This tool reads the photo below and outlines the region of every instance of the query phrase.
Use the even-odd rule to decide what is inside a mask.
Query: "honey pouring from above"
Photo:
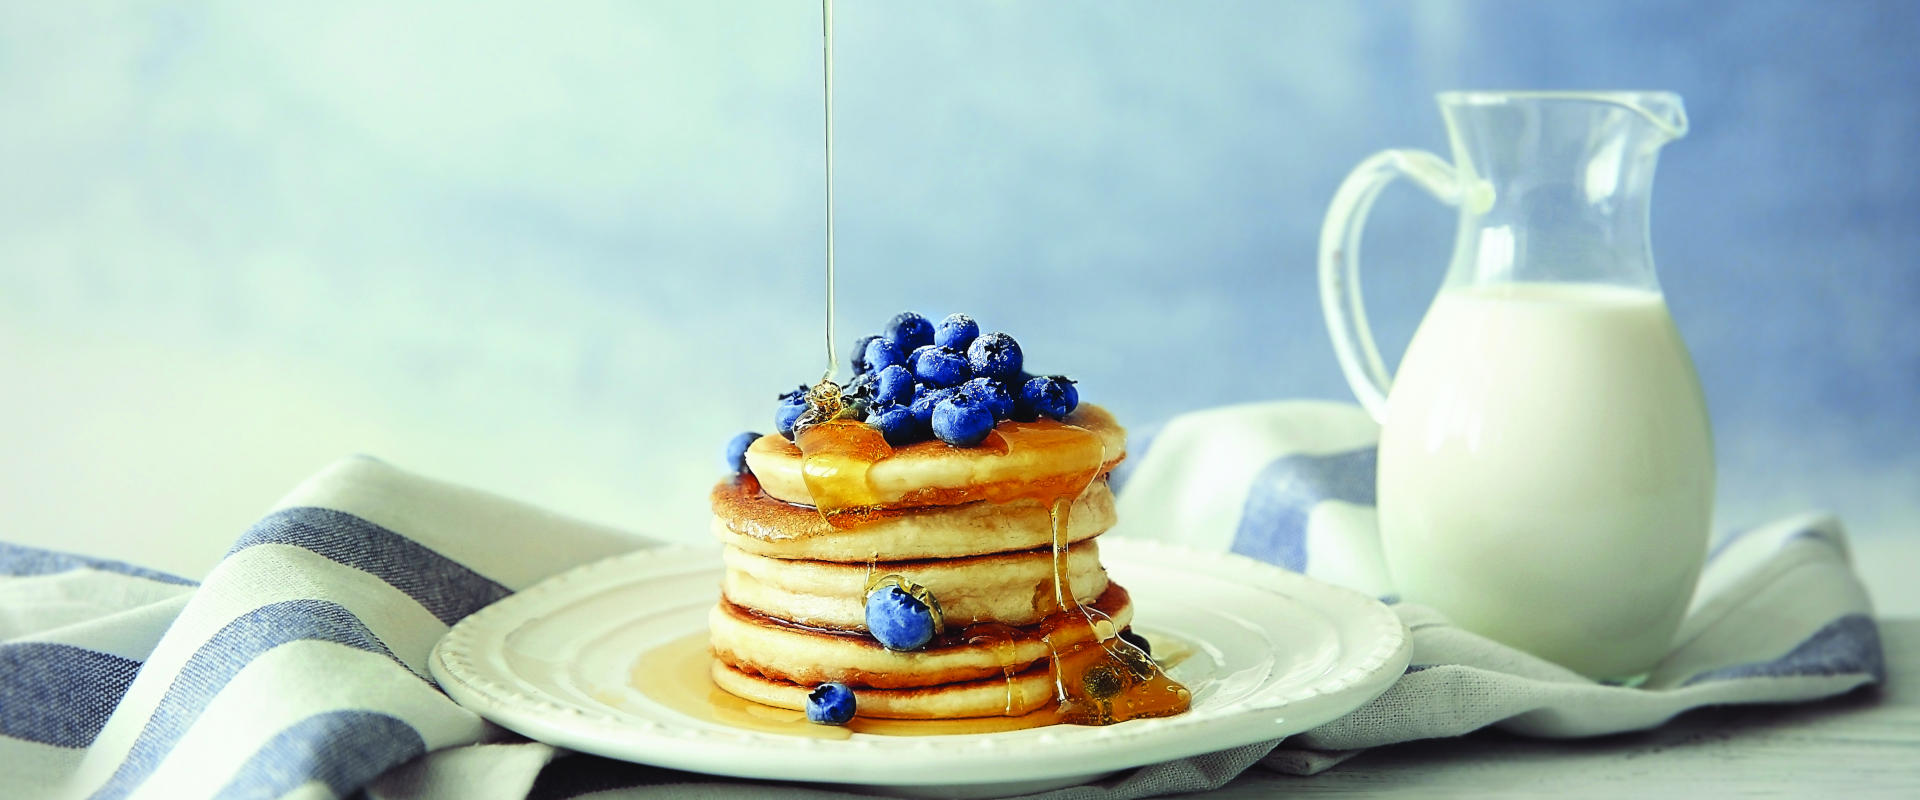
[[[715,535],[727,546],[722,596],[709,615],[710,702],[696,711],[737,706],[726,697],[805,714],[805,720],[837,728],[872,720],[1018,719],[1017,727],[1057,723],[1101,725],[1184,712],[1191,692],[1167,677],[1129,626],[1133,606],[1124,588],[1108,580],[1092,539],[1113,525],[1113,507],[1105,476],[1125,456],[1124,431],[1102,408],[1081,405],[1077,387],[1066,377],[1029,375],[1019,342],[957,313],[934,323],[908,311],[854,346],[847,386],[835,383],[833,204],[832,4],[822,0],[822,40],[826,189],[825,307],[826,371],[818,382],[779,396],[774,434],[736,436],[726,447],[730,475],[712,491]],[[936,732],[1006,729],[1005,721]],[[733,719],[765,720],[765,715],[734,713]]]
[[[1105,475],[1124,457],[1124,430],[1103,408],[1080,404],[1076,386],[1065,377],[1028,375],[1018,343],[1006,333],[983,332],[965,315],[951,315],[938,326],[909,312],[854,350],[854,377],[842,393],[802,388],[783,396],[775,414],[777,434],[736,438],[728,452],[735,474],[713,490],[714,531],[727,547],[723,597],[710,616],[713,683],[732,695],[861,730],[877,719],[979,719],[988,730],[1058,723],[1098,725],[1179,713],[1189,706],[1191,693],[1167,677],[1129,628],[1134,608],[1124,588],[1106,578],[1094,539],[1115,521]]]

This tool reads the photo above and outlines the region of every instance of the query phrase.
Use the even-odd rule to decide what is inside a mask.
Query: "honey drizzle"
[[[823,385],[830,383],[837,369],[834,330],[835,317],[834,224],[833,90],[832,0],[822,0],[823,96],[825,179],[825,334],[827,365],[821,381]]]
[[[892,455],[893,449],[877,429],[847,417],[834,417],[824,421],[796,427],[795,441],[802,453],[802,477],[819,513],[832,529],[849,529],[885,511],[869,480],[869,474],[874,465]]]
[[[967,627],[962,635],[968,644],[987,645],[993,652],[1005,679],[1006,697],[1002,712],[1003,716],[1015,716],[1018,704],[1016,700],[1017,651],[1016,647],[1017,631],[1003,623],[981,622]],[[1032,713],[1051,715],[1051,710],[1040,710]]]
[[[1121,638],[1106,614],[1084,607],[1075,597],[1069,582],[1068,566],[1071,502],[1080,492],[1050,498],[1050,519],[1052,527],[1054,613],[1042,620],[1043,640],[1049,645],[1058,706],[1056,712],[1062,723],[1085,725],[1108,725],[1133,719],[1169,716],[1187,711],[1191,704],[1191,692],[1168,676],[1148,655]],[[1100,460],[1094,462],[1080,491],[1097,479],[1104,460],[1104,449]]]
[[[1049,503],[1052,532],[1054,613],[1043,620],[1059,706],[1016,718],[1013,630],[997,623],[977,623],[963,632],[967,642],[986,642],[994,649],[1008,686],[1003,721],[1023,721],[1019,728],[1059,722],[1099,726],[1134,718],[1172,715],[1188,709],[1189,692],[1166,676],[1150,658],[1117,636],[1109,619],[1104,631],[1074,597],[1067,577],[1071,502],[1099,477],[1105,449],[1094,443],[1099,456],[1075,492],[1032,496]],[[868,479],[872,466],[894,453],[879,431],[859,421],[859,409],[849,407],[833,378],[838,365],[834,341],[834,270],[832,0],[822,0],[825,187],[825,332],[828,365],[821,379],[807,394],[808,408],[796,422],[794,440],[803,454],[803,479],[819,513],[832,529],[849,529],[887,510]],[[1003,456],[1015,448],[1011,438],[994,429],[980,446]],[[708,705],[715,709],[732,703],[759,706],[715,688],[708,682]],[[852,731],[884,733],[890,720],[854,719]],[[972,720],[954,720],[962,726],[949,732],[985,732]],[[939,722],[909,722],[909,733],[935,732],[922,727]],[[1064,427],[1092,442],[1094,434],[1071,425]],[[1085,636],[1064,635],[1071,626],[1083,629]],[[878,553],[869,562],[869,582],[875,569]],[[641,666],[635,665],[635,683],[639,685]],[[1134,680],[1107,681],[1109,674]],[[757,721],[761,718],[736,714],[737,718]],[[785,727],[785,717],[775,727]]]
[[[1138,718],[1168,716],[1188,710],[1191,692],[1173,680],[1146,654],[1122,639],[1106,615],[1084,606],[1073,595],[1068,572],[1072,502],[1100,476],[1106,455],[1095,434],[1078,426],[1014,423],[1017,437],[994,431],[1001,454],[1023,446],[1076,446],[1086,449],[1085,470],[1064,481],[1050,481],[1026,495],[1049,506],[1052,557],[1051,592],[1053,610],[1039,622],[1042,638],[1049,646],[1058,706],[1041,712],[1059,722],[1083,725],[1105,725]],[[795,440],[803,456],[803,477],[820,514],[834,528],[851,528],[885,508],[868,479],[873,466],[893,454],[878,431],[862,423],[838,416],[800,429]],[[966,640],[991,644],[1008,680],[1007,713],[1017,709],[1010,635],[976,624],[962,633]]]
[[[833,380],[837,369],[835,333],[834,172],[833,145],[833,70],[832,0],[822,0],[823,132],[825,171],[824,225],[825,229],[825,280],[824,307],[826,366],[818,383],[809,390],[807,397],[810,408],[795,424],[796,436],[804,426],[848,415],[840,388]]]

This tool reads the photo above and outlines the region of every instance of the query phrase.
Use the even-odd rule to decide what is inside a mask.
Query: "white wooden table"
[[[1716,798],[1730,796],[1830,797],[1845,800],[1885,797],[1920,798],[1920,617],[1881,621],[1889,673],[1888,685],[1817,703],[1703,709],[1686,714],[1653,731],[1583,740],[1545,742],[1487,731],[1456,739],[1423,741],[1375,749],[1312,777],[1281,776],[1255,769],[1206,798],[1297,797],[1344,795],[1421,798],[1498,795]]]

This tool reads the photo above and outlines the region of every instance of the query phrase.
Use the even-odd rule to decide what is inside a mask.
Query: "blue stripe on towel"
[[[336,796],[342,796],[365,785],[383,772],[425,753],[425,741],[412,726],[390,715],[360,710],[341,710],[311,716],[281,731],[254,753],[216,798],[277,798],[310,781],[324,782]]]
[[[62,747],[81,748],[91,744],[138,672],[141,662],[106,653],[64,644],[40,642],[0,644],[0,735]]]
[[[274,512],[253,525],[236,543],[228,555],[256,545],[278,543],[304,548],[338,563],[370,573],[413,598],[448,626],[511,593],[507,588],[418,543],[361,518],[339,511],[313,507],[296,507]]]
[[[1837,548],[1844,550],[1845,546],[1841,539],[1837,538],[1831,531],[1820,528],[1806,528],[1792,534],[1782,541],[1781,547],[1784,547],[1786,543],[1799,540],[1809,540],[1818,541]]]
[[[1370,447],[1322,455],[1297,454],[1278,458],[1261,470],[1252,481],[1231,551],[1304,573],[1307,562],[1306,536],[1309,513],[1322,500],[1337,500],[1368,506],[1375,505],[1376,448]]]
[[[1851,675],[1858,674],[1871,675],[1877,683],[1885,683],[1887,677],[1882,644],[1877,627],[1871,617],[1863,614],[1849,614],[1830,621],[1787,653],[1773,660],[1736,665],[1701,673],[1688,679],[1684,685],[1732,679]]]
[[[212,700],[245,667],[266,651],[293,641],[312,640],[332,642],[387,656],[402,670],[420,680],[355,615],[336,603],[311,598],[290,600],[263,606],[233,620],[210,638],[182,666],[126,756],[109,780],[92,797],[97,798],[123,798],[150,776]],[[299,686],[288,686],[289,691],[299,691]]]
[[[193,586],[199,585],[196,581],[158,571],[121,562],[45,550],[0,542],[0,575],[13,576],[28,576],[52,574],[83,569],[112,572],[165,583]]]

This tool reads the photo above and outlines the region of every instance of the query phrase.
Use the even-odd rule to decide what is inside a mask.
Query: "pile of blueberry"
[[[1034,376],[1024,371],[1022,350],[1014,338],[1002,332],[981,333],[978,324],[966,314],[951,314],[936,326],[918,313],[904,312],[894,317],[881,334],[858,339],[852,359],[854,374],[842,393],[867,423],[882,432],[889,444],[898,446],[935,438],[957,447],[977,446],[1000,420],[1034,421],[1043,416],[1061,420],[1076,408],[1080,398],[1073,382],[1062,376]],[[775,419],[777,431],[791,439],[795,422],[807,408],[805,386],[781,396]]]

